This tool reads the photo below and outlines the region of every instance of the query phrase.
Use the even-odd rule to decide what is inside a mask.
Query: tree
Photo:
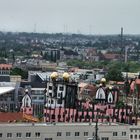
[[[123,81],[123,77],[121,71],[115,68],[111,68],[111,70],[110,68],[106,76],[106,78],[109,82],[109,80],[114,81]]]
[[[116,108],[120,109],[124,107],[124,102],[122,101],[118,101],[116,104]]]
[[[19,75],[23,78],[21,79],[27,79],[28,77],[28,72],[19,68],[16,68],[12,69],[12,70],[10,74],[13,75]]]

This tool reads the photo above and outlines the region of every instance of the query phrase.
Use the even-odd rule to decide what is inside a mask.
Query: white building
[[[95,123],[64,123],[40,124],[34,123],[36,124],[25,123],[19,124],[21,123],[9,123],[7,124],[0,124],[0,139],[3,140],[8,140],[6,139],[13,140],[60,140],[87,140],[93,138],[95,135]],[[129,125],[121,124],[98,124],[98,136],[100,140],[126,140],[139,139],[140,131],[140,127],[134,127]]]

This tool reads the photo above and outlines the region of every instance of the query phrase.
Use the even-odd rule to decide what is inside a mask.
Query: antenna
[[[129,47],[127,46],[125,46],[125,63],[127,63],[128,59],[128,51]]]
[[[121,27],[121,49],[123,46],[123,27]]]

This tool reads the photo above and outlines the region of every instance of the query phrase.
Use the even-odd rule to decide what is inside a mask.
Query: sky
[[[122,28],[123,26],[125,34],[140,34],[140,0],[0,0],[0,31],[28,32],[32,32],[55,33],[72,33],[93,34],[116,34],[120,33],[121,26]]]

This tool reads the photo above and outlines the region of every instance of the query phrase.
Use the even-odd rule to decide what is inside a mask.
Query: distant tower
[[[120,53],[121,57],[120,55],[120,61],[123,61],[123,50],[124,52],[123,43],[123,27],[121,27],[121,31],[120,40],[120,45],[121,51]]]
[[[123,27],[121,27],[121,49],[123,46]]]

